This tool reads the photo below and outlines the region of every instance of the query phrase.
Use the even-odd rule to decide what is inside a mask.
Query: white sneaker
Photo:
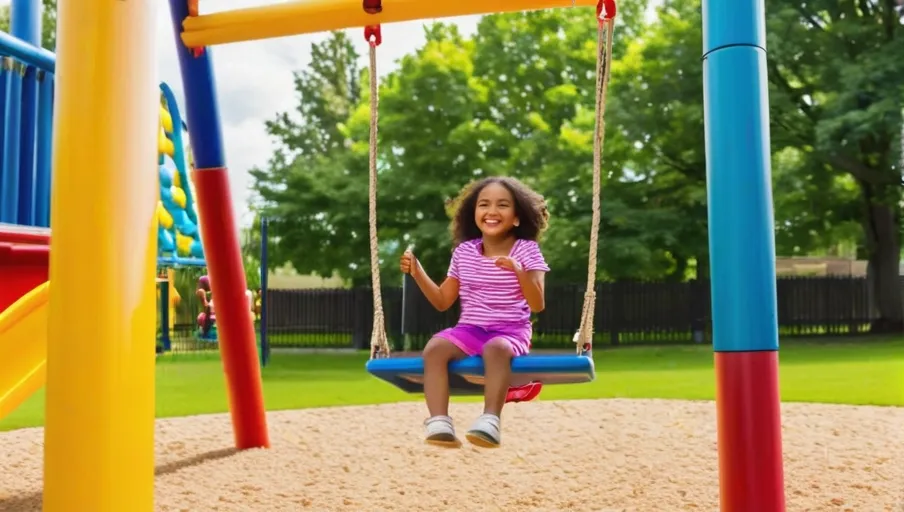
[[[485,413],[478,417],[466,434],[466,437],[469,442],[480,447],[491,448],[499,447],[501,443],[501,429],[500,425],[501,421],[498,415]]]
[[[435,416],[425,420],[426,437],[425,441],[429,444],[447,447],[457,447],[461,445],[460,440],[456,437],[451,417],[447,416]]]

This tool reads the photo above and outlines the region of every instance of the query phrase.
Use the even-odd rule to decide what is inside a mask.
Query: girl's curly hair
[[[537,241],[548,226],[549,214],[546,202],[543,196],[534,191],[517,179],[509,177],[488,177],[474,182],[465,186],[459,195],[451,204],[454,209],[451,229],[454,245],[458,245],[465,241],[481,238],[482,234],[475,220],[475,211],[479,194],[486,186],[496,183],[506,187],[513,197],[516,215],[520,221],[519,225],[513,229],[515,238]]]

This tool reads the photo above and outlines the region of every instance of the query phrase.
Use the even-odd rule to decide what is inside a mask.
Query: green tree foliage
[[[352,146],[344,127],[361,100],[359,58],[350,40],[342,33],[335,33],[326,41],[312,46],[312,66],[295,75],[295,88],[299,98],[299,105],[294,111],[280,113],[266,125],[268,132],[277,142],[277,148],[266,169],[252,169],[260,211],[271,218],[272,240],[271,261],[275,266],[290,261],[298,271],[330,276],[337,267],[344,277],[363,275],[354,271],[354,265],[362,263],[361,255],[367,254],[366,200],[367,196],[366,162]]]
[[[901,187],[900,146],[903,67],[892,56],[901,51],[900,24],[890,2],[831,3],[781,4],[767,5],[771,120],[777,251],[781,256],[839,252],[841,246],[859,245],[869,260],[876,304],[882,317],[875,329],[900,331],[901,298],[898,280]],[[705,168],[702,109],[701,17],[699,0],[683,0],[664,3],[642,39],[633,40],[617,68],[615,82],[629,102],[613,104],[613,118],[640,150],[633,154],[634,165],[653,174],[643,189],[669,203],[683,219],[675,227],[677,244],[671,251],[679,265],[689,254],[705,258]]]
[[[452,25],[435,24],[426,29],[426,45],[401,60],[399,69],[387,77],[380,91],[380,168],[379,221],[386,268],[394,267],[398,252],[412,242],[423,263],[434,275],[445,271],[451,247],[446,205],[470,179],[502,173],[516,175],[547,194],[554,216],[545,246],[549,258],[557,264],[557,279],[579,280],[585,272],[589,235],[596,29],[591,10],[577,9],[485,17],[473,39],[463,38]],[[369,125],[369,95],[365,94],[346,124],[338,125],[346,130],[345,147],[334,146],[313,159],[298,157],[256,172],[256,187],[266,212],[292,225],[273,227],[279,239],[280,261],[291,260],[296,269],[330,275],[335,268],[344,276],[364,282],[369,272],[366,230],[367,141]],[[616,133],[607,140],[607,164],[603,172],[608,196],[604,210],[607,243],[601,245],[603,275],[636,277],[657,272],[657,256],[662,250],[639,241],[636,235],[658,240],[671,216],[658,211],[645,216],[641,198],[630,198],[618,187],[637,188],[623,182],[617,161],[619,137]],[[291,127],[275,134],[282,147],[301,148]],[[317,102],[317,95],[299,83],[300,103]],[[278,150],[276,161],[303,150]],[[326,211],[321,208],[341,203],[357,206]],[[650,224],[663,226],[656,236],[648,236]],[[292,175],[291,182],[280,178],[286,172]],[[276,193],[286,194],[286,202],[276,197]],[[323,68],[304,72],[324,74]],[[302,223],[308,214],[318,217]],[[335,69],[351,69],[346,63]],[[302,209],[289,215],[290,208]]]
[[[383,270],[394,269],[399,252],[411,243],[429,272],[438,277],[445,271],[451,247],[447,204],[467,181],[487,175],[514,174],[547,196],[553,216],[543,247],[554,269],[551,280],[582,281],[589,243],[596,48],[596,28],[591,9],[563,9],[483,17],[474,37],[463,37],[454,26],[439,23],[425,27],[426,43],[404,57],[380,85],[379,222]],[[767,0],[777,249],[781,255],[838,252],[841,247],[859,246],[870,262],[883,329],[899,325],[902,311],[897,279],[901,190],[900,150],[902,82],[900,22],[891,2],[875,0],[816,1],[797,5]],[[659,6],[655,20],[645,21],[646,0],[621,2],[606,118],[599,278],[685,279],[695,263],[699,274],[706,275],[708,263],[701,47],[700,0],[670,0]],[[297,270],[369,282],[367,195],[369,109],[368,74],[343,33],[312,47],[313,65],[297,75],[298,109],[275,118],[267,127],[279,146],[268,166],[254,172],[259,212],[273,218],[274,264],[291,261]]]
[[[576,9],[484,17],[475,36],[475,67],[490,91],[488,119],[497,127],[495,166],[489,172],[516,175],[546,195],[553,214],[544,247],[547,257],[555,266],[554,279],[579,282],[586,274],[591,211],[594,111],[596,89],[597,27],[586,10]],[[637,242],[635,227],[651,219],[636,207],[623,179],[625,143],[618,132],[610,129],[607,133],[602,174],[604,195],[601,236],[606,242],[599,245],[602,276],[623,277],[651,272],[649,246]]]
[[[846,221],[857,221],[862,227],[861,244],[868,261],[875,302],[881,317],[874,329],[900,332],[904,327],[904,310],[898,277],[899,273],[902,187],[901,160],[902,107],[904,97],[904,66],[898,56],[904,52],[904,39],[899,15],[894,1],[848,0],[842,2],[819,0],[794,5],[773,0],[767,0],[770,56],[769,72],[772,89],[771,103],[775,136],[772,149],[792,151],[798,153],[797,183],[813,191],[806,200],[825,214],[824,220],[837,226]],[[821,232],[831,234],[832,228],[823,224]]]
[[[706,171],[704,150],[702,68],[700,57],[702,42],[698,2],[671,2],[657,11],[657,21],[643,30],[643,37],[627,42],[624,56],[614,67],[613,86],[617,92],[608,129],[622,134],[629,143],[625,146],[627,162],[625,171],[630,177],[635,196],[651,219],[637,228],[645,234],[632,237],[644,246],[662,248],[650,265],[669,269],[668,277],[683,279],[689,263],[696,262],[702,276],[708,273],[707,218],[705,180]]]

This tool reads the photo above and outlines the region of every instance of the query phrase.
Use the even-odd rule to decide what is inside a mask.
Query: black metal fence
[[[710,285],[708,281],[684,282],[621,282],[596,284],[595,344],[690,343],[710,342],[711,321]],[[268,343],[272,347],[345,347],[366,348],[370,341],[373,312],[372,290],[368,288],[346,289],[275,290],[268,291],[267,322]],[[852,335],[865,333],[874,318],[866,280],[862,278],[834,277],[778,278],[777,284],[779,329],[782,337]],[[403,287],[385,287],[382,292],[387,333],[396,350],[419,350],[435,332],[455,323],[459,313],[457,304],[445,312],[437,312],[413,284],[405,287],[403,304]],[[546,310],[534,317],[534,348],[572,348],[572,337],[579,325],[584,295],[584,285],[551,285],[546,288]]]
[[[197,318],[203,309],[199,298],[188,289],[183,289],[174,303],[170,301],[170,294],[168,283],[162,281],[157,283],[157,293],[158,305],[156,342],[158,352],[170,351],[175,352],[191,352],[217,349],[218,338],[214,329],[203,335]],[[255,331],[260,332],[259,316],[255,318]],[[169,324],[169,329],[165,331],[163,326]],[[258,344],[261,338],[258,333]]]

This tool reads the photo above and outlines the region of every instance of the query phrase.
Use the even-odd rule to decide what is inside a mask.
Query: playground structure
[[[53,284],[39,284],[19,297],[2,312],[0,343],[4,357],[1,397],[5,400],[15,389],[34,389],[46,370],[45,510],[152,510],[153,502],[154,355],[150,349],[155,317],[154,271],[157,265],[157,193],[160,176],[158,172],[161,100],[153,70],[155,51],[151,24],[156,4],[149,2],[111,4],[60,4],[57,56],[40,48],[40,1],[18,0],[12,4],[12,35],[0,34],[5,97],[17,100],[4,102],[3,209],[0,221],[14,226],[3,226],[3,250],[9,255],[0,262],[12,274],[28,253],[32,281],[52,276]],[[199,216],[212,220],[198,226],[206,251],[215,256],[207,261],[221,310],[220,329],[233,333],[228,344],[219,344],[230,385],[237,448],[269,446],[253,328],[246,306],[244,276],[229,195],[226,170],[220,165],[218,170],[193,171]],[[33,101],[39,83],[52,84],[57,73],[70,78],[39,102]],[[110,45],[114,34],[130,33],[125,44]],[[85,301],[84,291],[90,289],[105,300]],[[90,58],[95,74],[77,69]],[[52,233],[21,228],[53,225]],[[30,143],[30,138],[49,134],[42,143]],[[84,272],[88,262],[104,272]],[[30,106],[33,102],[53,108],[41,111]],[[49,222],[42,222],[42,212],[49,212]],[[209,158],[196,163],[209,168]],[[35,353],[25,359],[25,346]],[[52,152],[52,162],[40,159]]]
[[[175,329],[176,309],[182,298],[175,286],[176,270],[188,267],[205,268],[207,264],[201,239],[199,217],[195,208],[195,191],[190,176],[193,164],[188,127],[181,114],[176,97],[169,85],[161,82],[160,131],[158,143],[159,200],[157,204],[158,242],[158,300],[160,304],[160,325],[168,327],[161,330],[161,340],[164,351],[170,348],[170,334]],[[195,335],[198,340],[213,343],[218,342],[215,314],[209,313],[203,303],[197,317],[197,328]],[[250,290],[245,290],[246,297],[251,294]],[[201,278],[209,283],[207,275]]]
[[[199,220],[194,207],[194,192],[189,176],[191,165],[191,157],[190,148],[187,144],[187,127],[181,117],[174,94],[167,84],[161,83],[160,132],[158,139],[160,197],[157,207],[159,263],[203,266],[204,252],[200,237]]]
[[[193,167],[188,127],[183,119],[174,93],[166,83],[160,83],[160,129],[158,139],[158,153],[159,199],[156,209],[157,224],[158,270],[158,297],[160,312],[159,316],[161,328],[160,347],[165,352],[171,347],[170,336],[175,327],[176,309],[182,298],[175,286],[177,269],[189,267],[206,267],[198,217],[195,207],[195,190],[189,174]],[[216,328],[202,332],[199,324],[197,335],[199,339],[209,342],[217,342]],[[199,315],[207,315],[202,311]]]
[[[14,0],[12,37],[0,33],[0,49],[21,64],[9,65],[7,90],[22,95],[22,110],[7,102],[5,142],[10,128],[34,126],[41,110],[29,106],[41,70],[45,89],[55,73],[67,78],[55,84],[56,116],[51,145],[37,145],[33,174],[22,171],[5,144],[1,221],[41,227],[41,191],[50,183],[48,162],[42,170],[41,151],[53,150],[52,194],[48,197],[53,250],[10,247],[10,252],[47,254],[53,285],[24,296],[7,309],[27,320],[32,344],[47,339],[47,395],[44,510],[153,511],[154,457],[154,358],[143,347],[154,327],[153,271],[156,263],[156,231],[155,174],[140,171],[156,156],[158,94],[154,78],[156,1],[60,3],[58,14],[58,57],[35,47],[41,38],[38,0]],[[715,365],[718,409],[721,510],[785,510],[778,384],[778,344],[766,78],[764,1],[704,0],[704,84]],[[236,447],[240,449],[269,446],[252,321],[246,310],[245,281],[232,210],[209,45],[363,26],[372,34],[390,22],[549,8],[594,7],[596,0],[464,0],[457,2],[364,2],[353,0],[310,0],[199,16],[197,0],[169,0],[183,80],[194,163],[201,238],[216,291],[224,343],[219,344],[228,382]],[[5,201],[31,182],[34,214],[20,215],[30,200]],[[82,295],[89,286],[113,299],[87,303]],[[87,261],[105,272],[85,274]],[[0,347],[8,347],[8,335],[0,328]],[[94,119],[93,131],[84,129],[84,119]],[[101,237],[101,244],[82,244],[91,237]],[[36,133],[50,133],[38,119]],[[92,61],[94,74],[79,68]],[[8,229],[10,237],[22,236],[22,230]],[[92,342],[95,351],[81,349]]]
[[[157,290],[160,313],[162,348],[169,349],[168,336],[175,326],[176,308],[181,303],[181,297],[175,286],[176,266],[204,266],[204,262],[197,215],[194,208],[193,191],[189,178],[190,152],[185,141],[187,137],[187,127],[181,118],[175,96],[165,83],[161,83],[160,114],[160,129],[158,139],[159,198],[156,210],[157,221],[158,267],[157,283],[162,285]]]

